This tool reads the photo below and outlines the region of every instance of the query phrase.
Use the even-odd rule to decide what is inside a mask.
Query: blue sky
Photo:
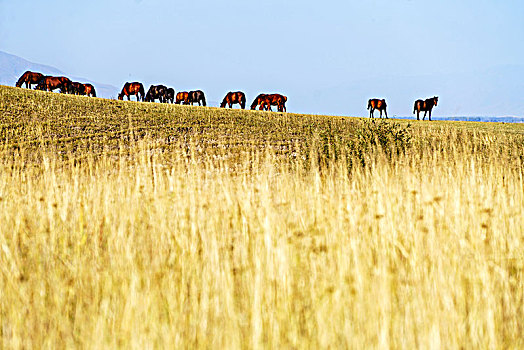
[[[219,101],[228,90],[244,90],[249,98],[260,92],[281,92],[289,96],[290,110],[301,112],[345,114],[346,110],[359,112],[362,106],[347,108],[342,94],[327,105],[315,100],[315,91],[350,91],[346,84],[395,77],[452,75],[467,72],[483,71],[494,66],[524,65],[524,1],[416,0],[302,1],[236,1],[102,0],[81,1],[63,0],[31,1],[25,0],[0,0],[0,49],[35,62],[55,66],[69,74],[120,87],[125,81],[138,80],[146,84],[164,83],[178,90],[203,89],[211,100]],[[414,90],[404,98],[447,93],[399,85],[399,89]],[[385,90],[376,92],[377,97],[384,97]]]

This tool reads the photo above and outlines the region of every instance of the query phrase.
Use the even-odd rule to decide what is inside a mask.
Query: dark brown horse
[[[70,93],[77,95],[85,95],[86,93],[84,84],[77,82],[72,82],[71,84]]]
[[[206,101],[204,93],[200,90],[194,90],[196,91],[192,91],[188,92],[188,96],[185,104],[189,104],[193,105],[193,103],[198,103],[200,107],[201,104],[201,102],[204,107],[206,106]]]
[[[175,104],[179,104],[183,103],[184,104],[189,104],[185,102],[188,100],[188,92],[184,91],[185,92],[178,92],[176,95],[176,99]]]
[[[94,86],[91,84],[83,84],[84,86],[85,91],[85,95],[92,97],[96,97],[96,92]]]
[[[228,92],[226,96],[224,98],[220,106],[221,108],[225,108],[226,104],[227,104],[229,108],[232,108],[233,103],[234,104],[240,104],[241,108],[245,110],[246,99],[245,95],[242,91],[239,91],[235,92]]]
[[[165,92],[167,88],[166,86],[162,85],[151,85],[145,97],[145,102],[155,102],[156,99],[158,99],[160,103],[166,102],[164,100],[164,98]]]
[[[257,106],[261,105],[259,109],[261,110],[265,107],[266,111],[269,106],[269,104],[267,100],[267,94],[259,94],[253,101],[250,107],[252,109],[250,110],[255,110]]]
[[[17,81],[15,86],[17,87],[21,87],[24,82],[27,88],[31,88],[32,83],[33,84],[38,84],[39,82],[44,76],[43,74],[36,72],[26,71]]]
[[[135,95],[137,99],[137,101],[141,101],[140,100],[144,101],[145,95],[144,88],[141,82],[126,82],[121,92],[118,96],[118,100],[123,100],[124,95],[125,97],[126,95],[129,101],[131,95]]]
[[[44,76],[39,82],[35,89],[40,90],[51,91],[59,89],[64,93],[68,93],[71,89],[72,83],[67,77],[62,77]]]
[[[388,118],[386,109],[387,105],[385,99],[371,99],[368,101],[368,105],[367,109],[370,110],[370,118],[374,118],[374,111],[375,109],[380,111],[380,118],[382,118],[382,112],[383,110],[385,114],[385,118]]]
[[[165,90],[164,97],[164,102],[169,103],[174,103],[175,95],[175,90],[172,88],[168,88]]]
[[[435,97],[424,100],[420,100],[420,99],[415,101],[413,115],[416,111],[417,116],[417,120],[419,120],[419,115],[420,111],[424,111],[423,121],[424,120],[425,120],[426,113],[429,112],[429,121],[431,121],[431,116],[432,108],[437,105],[438,101],[438,97],[436,95]]]

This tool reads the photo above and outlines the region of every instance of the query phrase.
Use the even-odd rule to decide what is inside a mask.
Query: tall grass
[[[12,140],[4,140],[0,158],[0,340],[3,347],[66,348],[78,347],[161,348],[522,348],[524,344],[524,236],[523,139],[521,134],[466,131],[447,126],[427,128],[365,122],[349,140],[334,129],[318,128],[306,142],[287,149],[276,147],[249,147],[251,141],[231,159],[227,139],[210,144],[204,134],[181,138],[166,148],[163,140],[148,134],[135,140],[132,129],[120,135],[119,148],[102,151],[90,144],[78,150],[73,143],[58,152],[45,141],[36,149],[29,143],[13,146]]]

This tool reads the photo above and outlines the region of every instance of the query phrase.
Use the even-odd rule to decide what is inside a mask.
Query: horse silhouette
[[[425,111],[424,112],[423,120],[425,120],[426,113],[429,112],[429,121],[431,121],[431,113],[434,106],[437,106],[438,101],[438,97],[434,96],[433,98],[429,98],[425,100],[421,100],[421,99],[415,101],[413,115],[416,111],[417,116],[417,120],[421,120],[419,118],[419,114],[421,111]]]
[[[383,110],[385,114],[385,118],[388,118],[386,109],[387,105],[385,99],[371,99],[368,101],[368,105],[367,109],[370,110],[370,118],[374,118],[374,113],[375,109],[380,111],[380,118],[382,118],[382,112]]]

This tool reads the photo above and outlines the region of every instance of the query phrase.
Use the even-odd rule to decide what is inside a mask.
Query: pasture
[[[317,116],[105,100],[0,86],[0,343],[2,347],[61,348],[423,348],[524,348],[524,124],[510,124],[377,120],[346,117]]]

